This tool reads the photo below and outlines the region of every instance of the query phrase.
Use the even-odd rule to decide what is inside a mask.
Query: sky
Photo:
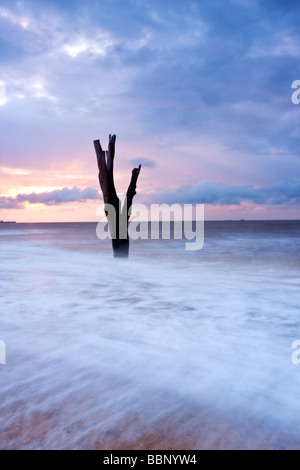
[[[204,204],[206,220],[241,219],[300,219],[300,81],[300,7],[299,1],[259,0],[0,0],[0,219],[21,222],[52,222],[97,221],[101,195],[93,141],[99,138],[103,148],[107,148],[109,134],[116,134],[115,181],[120,197],[126,192],[132,169],[140,163],[141,167],[135,203]]]

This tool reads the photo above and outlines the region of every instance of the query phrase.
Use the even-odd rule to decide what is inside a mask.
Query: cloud
[[[18,202],[14,197],[8,196],[0,196],[0,209],[20,209],[24,206]]]
[[[1,79],[6,86],[5,106],[1,106],[2,123],[1,161],[3,166],[35,170],[56,168],[62,173],[67,168],[82,166],[79,171],[94,172],[95,164],[92,142],[96,135],[106,135],[113,130],[121,141],[134,142],[137,149],[131,156],[148,155],[146,160],[134,159],[133,163],[152,168],[159,161],[161,167],[171,167],[175,181],[161,171],[154,183],[159,187],[167,184],[181,186],[192,178],[193,182],[202,179],[242,184],[255,182],[266,185],[274,181],[291,179],[300,172],[299,108],[291,103],[291,83],[300,77],[300,62],[296,60],[300,50],[299,20],[300,2],[273,0],[229,0],[225,2],[196,2],[192,0],[152,0],[148,2],[116,0],[66,0],[14,2],[3,0],[0,10],[0,51],[2,58]],[[273,148],[283,149],[282,154],[274,153]],[[183,147],[180,156],[178,146]],[[81,182],[83,186],[93,183]],[[188,148],[194,148],[190,155]],[[188,173],[192,161],[192,170]]]
[[[218,184],[208,181],[202,181],[192,187],[186,186],[154,195],[155,202],[165,202],[171,204],[175,203],[188,204],[208,204],[226,206],[235,205],[239,205],[243,202],[249,202],[260,205],[263,204],[271,204],[276,205],[289,204],[291,205],[300,204],[300,181],[290,182],[280,182],[269,185],[257,187],[250,185],[232,185]]]
[[[300,204],[300,181],[288,182],[279,182],[269,185],[257,187],[253,185],[233,185],[219,184],[208,181],[202,181],[193,186],[184,186],[171,190],[163,192],[148,194],[147,197],[149,203],[188,204],[205,204],[225,206],[238,206],[245,202],[252,203],[256,205],[270,204],[275,206],[284,205],[294,206]],[[84,202],[88,200],[100,200],[101,196],[95,188],[88,187],[83,190],[75,186],[72,188],[64,187],[62,189],[39,193],[34,192],[29,194],[20,193],[14,197],[10,196],[4,196],[0,197],[0,209],[22,209],[25,203],[34,204],[42,204],[48,206],[57,205],[74,202]]]
[[[20,209],[24,207],[24,203],[35,204],[43,204],[48,206],[74,202],[83,202],[87,200],[100,200],[99,192],[95,189],[90,187],[82,189],[75,186],[72,188],[65,187],[61,189],[47,192],[37,193],[34,192],[29,194],[20,193],[14,197],[8,196],[4,196],[0,197],[0,209]]]
[[[135,158],[130,160],[133,165],[137,167],[137,166],[142,165],[143,167],[147,167],[152,168],[156,166],[156,162],[152,159],[144,157],[139,157],[141,158]]]

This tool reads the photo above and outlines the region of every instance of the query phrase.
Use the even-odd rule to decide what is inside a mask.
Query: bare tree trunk
[[[99,181],[105,206],[105,210],[111,235],[113,251],[115,257],[128,257],[129,253],[129,248],[128,225],[133,198],[136,193],[136,186],[138,177],[140,172],[141,166],[132,170],[131,180],[127,190],[125,201],[122,210],[121,202],[118,197],[115,189],[113,172],[115,151],[115,147],[116,135],[109,135],[109,143],[107,152],[103,151],[99,140],[94,140],[94,145],[97,159],[99,174]]]

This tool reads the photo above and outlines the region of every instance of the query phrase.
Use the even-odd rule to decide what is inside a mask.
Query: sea
[[[0,449],[116,449],[120,448],[197,449],[249,449],[255,448],[278,449],[300,448],[300,221],[246,221],[204,222],[204,246],[198,250],[187,250],[185,239],[139,239],[130,241],[129,259],[113,258],[110,239],[102,240],[97,237],[97,223],[30,223],[0,224],[0,303]]]

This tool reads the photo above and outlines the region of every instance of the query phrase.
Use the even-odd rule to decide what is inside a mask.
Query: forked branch
[[[94,140],[94,146],[96,154],[99,173],[98,175],[100,186],[102,192],[105,205],[105,210],[112,238],[112,243],[114,256],[124,256],[128,258],[129,250],[128,223],[131,211],[132,202],[136,192],[137,180],[140,172],[141,166],[133,169],[130,182],[127,190],[125,203],[121,212],[121,203],[117,195],[114,182],[114,173],[113,175],[116,135],[109,135],[108,151],[103,151],[99,140]],[[115,210],[110,210],[112,208]]]

